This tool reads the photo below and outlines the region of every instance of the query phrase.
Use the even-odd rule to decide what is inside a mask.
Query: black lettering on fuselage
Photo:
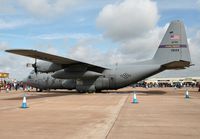
[[[179,52],[179,49],[171,49],[171,52]]]

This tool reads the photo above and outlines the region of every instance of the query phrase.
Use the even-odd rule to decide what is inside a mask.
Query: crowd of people
[[[1,80],[0,83],[0,91],[3,90],[9,91],[13,90],[17,90],[16,91],[20,89],[21,90],[30,90],[30,87],[25,84],[22,82],[14,80],[12,81]]]
[[[148,83],[144,81],[140,81],[142,82],[139,82],[133,85],[133,87],[137,87],[152,88],[156,88],[171,87],[179,88],[186,87],[190,87],[195,88],[193,87],[198,87],[199,89],[198,91],[200,92],[200,82],[192,83],[194,82],[187,82],[183,83],[179,82],[175,82],[171,83],[167,82],[157,82],[159,83],[154,82],[150,82]]]
[[[163,83],[165,82],[159,83],[154,83],[156,82],[152,83],[153,82],[148,83],[144,81],[142,81],[137,83],[131,86],[134,87],[138,87],[151,88],[155,88],[153,87],[157,88],[170,87],[180,88],[185,87],[197,87],[199,88],[198,91],[200,92],[200,82],[194,83],[184,83],[176,82],[172,84],[173,83]],[[25,84],[21,81],[22,82],[18,81],[15,80],[13,81],[0,80],[0,91],[3,90],[9,91],[14,90],[24,90],[31,91],[29,90],[33,88]]]

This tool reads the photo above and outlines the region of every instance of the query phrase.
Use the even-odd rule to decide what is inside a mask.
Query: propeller
[[[35,59],[35,63],[34,64],[30,63],[28,63],[27,62],[26,67],[33,67],[34,68],[34,72],[37,74],[38,73],[37,64],[37,59]]]
[[[33,66],[31,67],[33,67],[36,74],[38,73],[37,64],[37,59],[35,59],[35,63],[31,65]]]

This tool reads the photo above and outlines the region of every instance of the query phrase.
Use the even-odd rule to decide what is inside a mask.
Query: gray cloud
[[[0,13],[3,14],[1,13],[9,14],[13,14],[17,11],[16,10],[13,3],[15,1],[11,0],[0,0],[0,4],[1,2],[0,7]]]
[[[57,17],[64,14],[69,12],[69,10],[71,10],[81,3],[82,3],[83,0],[53,0],[55,1],[49,0],[35,0],[31,1],[23,0],[18,0],[19,4],[28,12],[35,16],[35,17],[44,18],[52,18]]]
[[[110,38],[116,41],[122,41],[136,37],[142,36],[144,34],[148,31],[154,28],[159,18],[156,3],[152,1],[148,0],[126,0],[119,3],[106,5],[99,14],[98,18],[97,19],[97,26],[102,28],[105,32],[105,36]]]
[[[152,58],[152,57],[155,53],[162,38],[163,37],[167,27],[168,27],[168,23],[167,25],[162,28],[163,27],[155,27],[155,28],[151,30],[146,32],[144,35],[139,38],[134,38],[129,40],[122,43],[121,44],[120,48],[119,48],[122,54],[123,53],[124,55],[128,55],[132,57],[132,59],[138,60],[143,59],[147,59]]]
[[[30,69],[26,68],[26,63],[31,63],[35,60],[28,58],[24,58],[26,57],[19,56],[12,54],[6,53],[5,51],[6,49],[10,49],[11,48],[8,42],[0,42],[0,56],[1,54],[0,63],[1,70],[0,72],[6,72],[10,73],[10,78],[13,78],[21,80],[21,79],[25,78],[32,69]]]
[[[9,44],[6,42],[0,42],[0,51],[3,51],[10,48]]]
[[[190,48],[191,56],[193,63],[200,66],[200,62],[199,61],[200,57],[199,53],[200,55],[200,30],[199,30],[197,31],[196,32],[196,33],[194,37],[190,38],[189,39],[189,44]]]
[[[81,38],[77,39],[77,43],[73,46],[70,47],[68,52],[67,56],[73,59],[75,58],[75,59],[87,62],[87,61],[91,63],[96,62],[96,63],[100,63],[102,54],[101,50],[98,50],[100,49],[93,47],[102,39],[100,38],[96,38],[90,37],[92,38]]]
[[[200,0],[197,0],[197,5],[200,10]]]
[[[14,55],[3,52],[1,52],[1,57],[0,62],[1,72],[6,72],[10,73],[10,77],[11,79],[15,78],[16,79],[21,80],[26,77],[27,77],[28,73],[33,69],[29,68],[26,68],[26,63],[34,62],[28,58],[21,57]]]
[[[167,25],[164,27],[156,27],[157,22],[159,18],[159,16],[156,3],[150,0],[127,0],[123,1],[120,1],[120,3],[106,5],[99,14],[97,18],[97,25],[105,30],[105,37],[111,38],[114,42],[118,42],[120,46],[117,50],[118,59],[119,63],[126,63],[135,61],[145,59],[151,58],[155,52],[164,33]]]

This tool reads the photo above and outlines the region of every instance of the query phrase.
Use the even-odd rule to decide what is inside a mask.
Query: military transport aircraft
[[[43,62],[36,62],[32,65],[34,69],[36,76],[37,72],[45,73],[49,78],[38,78],[34,77],[38,80],[38,85],[42,85],[46,84],[48,80],[57,80],[62,79],[59,84],[57,89],[63,88],[62,81],[66,81],[65,85],[73,88],[80,92],[96,92],[107,89],[118,89],[129,85],[137,82],[165,70],[176,69],[184,69],[187,67],[191,66],[191,61],[184,24],[181,21],[177,20],[171,22],[153,58],[150,60],[122,66],[114,69],[96,65],[83,62],[75,60],[42,52],[35,50],[19,49],[5,50],[8,52],[33,58],[37,59],[44,60]],[[53,82],[49,89],[53,88]],[[42,74],[38,75],[42,77]]]

